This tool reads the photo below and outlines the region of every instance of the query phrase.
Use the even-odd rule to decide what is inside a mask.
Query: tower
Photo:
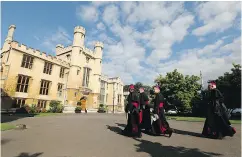
[[[102,65],[102,59],[103,47],[104,47],[102,42],[96,42],[94,45],[94,62],[92,72],[92,81],[93,97],[94,99],[98,98],[98,97],[100,94],[101,79]],[[94,108],[98,107],[98,104],[100,103],[94,103],[93,106]],[[97,101],[99,101],[98,99]]]
[[[14,25],[10,25],[9,28],[7,38],[5,40],[6,43],[8,41],[9,42],[13,41],[13,38],[14,32],[16,28],[16,26]]]
[[[14,30],[15,32],[16,26],[14,25],[10,25],[8,31],[8,33],[3,46],[2,51],[3,52],[9,49],[10,48],[10,44],[13,40]]]
[[[84,59],[83,60],[84,56],[80,53],[83,49],[84,48],[85,30],[85,28],[81,27],[82,26],[78,26],[74,28],[74,37],[72,47],[72,51],[70,55],[70,71],[69,71],[67,87],[68,88],[67,92],[68,102],[69,104],[75,106],[76,104],[77,98],[78,100],[77,94],[81,85],[82,80],[81,77],[82,64]],[[58,49],[63,47],[60,46],[56,47],[58,48]]]

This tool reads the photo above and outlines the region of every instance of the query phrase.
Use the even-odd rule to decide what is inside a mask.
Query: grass
[[[39,117],[52,116],[63,115],[63,113],[39,113],[35,115],[35,117]]]
[[[16,126],[12,124],[5,123],[1,123],[1,131],[4,131],[14,129],[16,128]]]
[[[171,116],[167,116],[169,120],[170,119],[178,121],[183,121],[198,122],[204,122],[205,120],[205,118],[197,117],[185,117]],[[229,121],[233,124],[241,124],[241,120],[231,120]]]
[[[13,114],[13,116],[20,117],[41,117],[52,116],[65,115],[62,113],[32,113],[28,114],[16,113],[18,114]]]

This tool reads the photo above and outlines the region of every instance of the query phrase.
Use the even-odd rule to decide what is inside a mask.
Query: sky
[[[16,25],[16,29],[14,35],[14,40],[33,48],[55,56],[55,45],[60,44],[67,46],[72,45],[74,26],[82,26],[86,28],[85,44],[89,49],[93,49],[95,41],[100,41],[104,43],[102,73],[112,77],[119,76],[125,84],[140,82],[147,84],[153,84],[155,78],[160,75],[163,75],[176,69],[185,75],[198,75],[202,71],[204,81],[217,78],[226,72],[230,72],[233,63],[241,63],[241,2],[220,2],[216,1],[210,2],[103,2],[40,2],[2,2],[1,47],[7,35],[8,27],[12,24]]]

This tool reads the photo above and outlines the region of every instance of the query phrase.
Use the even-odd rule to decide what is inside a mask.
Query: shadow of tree
[[[15,157],[37,157],[43,154],[43,152],[41,153],[35,153],[31,155],[31,154],[24,152],[22,153],[21,153],[17,156]]]
[[[20,119],[29,117],[33,117],[38,114],[11,114],[7,113],[9,114],[1,114],[1,123],[5,123],[14,121]]]
[[[196,148],[191,148],[193,149],[182,147],[164,146],[159,143],[155,142],[153,142],[141,139],[134,139],[139,142],[141,143],[134,146],[136,146],[136,151],[139,152],[144,152],[148,153],[151,157],[204,157],[219,156],[223,154],[214,153],[210,152],[203,152]]]
[[[11,140],[7,139],[1,139],[1,145],[3,145],[9,142]]]
[[[176,134],[187,135],[196,137],[205,138],[201,133],[198,133],[187,131],[176,129],[174,129],[174,133]]]

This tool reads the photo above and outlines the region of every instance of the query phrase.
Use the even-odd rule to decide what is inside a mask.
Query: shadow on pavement
[[[140,142],[139,144],[135,145],[137,153],[138,152],[144,152],[148,153],[151,157],[206,157],[219,156],[223,154],[219,154],[210,152],[203,152],[196,148],[175,147],[171,146],[164,146],[159,143],[155,142],[153,142],[141,139],[134,139],[139,142]]]
[[[206,137],[202,137],[204,136],[200,133],[198,133],[187,131],[176,129],[174,129],[174,133],[176,134],[187,135],[197,137],[204,138]]]
[[[116,123],[114,124],[119,125],[117,126],[121,127],[125,128],[126,126],[126,124]]]
[[[24,152],[22,153],[21,153],[17,156],[15,157],[38,157],[43,154],[43,152],[41,153],[35,153],[31,155],[31,154]]]
[[[120,135],[122,135],[122,129],[120,128],[119,127],[106,125],[107,126],[107,130],[108,128],[109,130],[114,132]]]

